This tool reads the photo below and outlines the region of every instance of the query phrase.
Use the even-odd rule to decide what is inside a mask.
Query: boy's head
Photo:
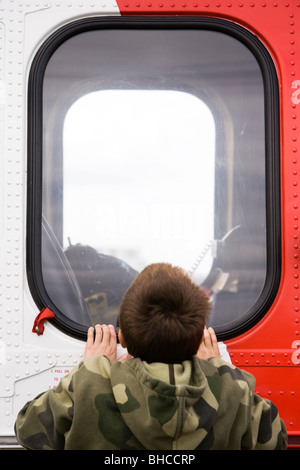
[[[197,351],[202,337],[203,331],[210,309],[209,299],[202,289],[194,283],[182,269],[165,263],[151,264],[143,270],[132,283],[124,295],[120,308],[119,323],[123,339],[130,354],[148,362],[179,363],[192,357]]]

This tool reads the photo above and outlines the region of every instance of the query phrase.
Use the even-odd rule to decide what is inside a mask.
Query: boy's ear
[[[122,347],[125,348],[127,347],[121,330],[119,330],[118,335],[119,341]]]

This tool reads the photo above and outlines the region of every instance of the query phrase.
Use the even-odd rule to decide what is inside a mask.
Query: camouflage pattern
[[[254,394],[254,377],[217,358],[202,360],[195,357],[190,361],[172,365],[158,363],[148,364],[136,358],[111,364],[107,358],[99,355],[85,359],[67,376],[63,378],[57,387],[40,395],[20,411],[15,426],[16,436],[23,446],[30,449],[49,449],[162,450],[243,449],[285,449],[287,444],[287,435],[285,427],[274,404]]]

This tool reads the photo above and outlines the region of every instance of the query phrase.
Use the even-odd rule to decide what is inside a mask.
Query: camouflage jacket
[[[201,360],[195,357],[190,361],[172,365],[158,363],[148,364],[136,358],[111,364],[107,358],[99,355],[85,359],[67,376],[63,378],[57,388],[47,391],[25,405],[18,415],[15,426],[16,437],[23,446],[30,449],[73,449],[136,450],[140,449],[159,450],[244,449],[286,449],[287,436],[285,427],[274,404],[254,393],[254,379],[252,375],[216,358]]]

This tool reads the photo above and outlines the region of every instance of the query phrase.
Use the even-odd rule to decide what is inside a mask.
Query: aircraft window
[[[214,306],[210,322],[225,339],[257,318],[270,301],[275,282],[278,247],[278,208],[273,175],[276,164],[274,125],[277,111],[266,113],[275,96],[271,62],[264,66],[269,57],[254,37],[244,38],[242,29],[221,20],[185,21],[170,20],[144,20],[142,28],[127,18],[126,27],[118,28],[118,19],[110,20],[112,27],[101,28],[101,20],[94,19],[83,28],[84,21],[71,33],[56,35],[52,46],[50,41],[36,60],[35,73],[39,79],[43,107],[39,108],[38,91],[32,105],[37,129],[43,122],[41,146],[32,142],[32,179],[41,187],[42,198],[32,196],[29,206],[29,222],[39,213],[40,230],[35,223],[28,249],[35,260],[29,269],[42,303],[53,310],[59,325],[80,336],[91,323],[116,321],[121,298],[130,283],[147,264],[162,261],[181,266],[187,270],[194,280],[209,291]],[[40,259],[33,243],[41,238]],[[40,147],[42,164],[37,164]]]

